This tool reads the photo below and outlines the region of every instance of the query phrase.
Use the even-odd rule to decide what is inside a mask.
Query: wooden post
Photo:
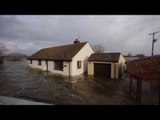
[[[132,75],[130,73],[130,95],[131,97],[132,89]]]
[[[136,98],[137,102],[141,102],[141,95],[142,83],[142,79],[141,78],[137,78],[137,87]]]
[[[160,79],[159,81],[159,106],[160,104]]]
[[[151,81],[150,79],[150,90],[153,91],[152,79]]]

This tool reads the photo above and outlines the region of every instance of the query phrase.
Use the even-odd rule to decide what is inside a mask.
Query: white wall
[[[48,61],[48,71],[52,72],[53,73],[64,75],[69,75],[69,61],[63,61],[64,68],[63,71],[57,70],[54,69],[55,66],[53,61]],[[29,64],[29,66],[33,68],[37,68],[43,70],[47,70],[46,62],[44,59],[41,64],[41,65],[42,66],[38,65],[38,61],[36,60],[32,60],[32,64],[30,64],[30,60],[28,60]]]
[[[71,74],[72,76],[79,75],[87,71],[87,61],[89,56],[93,53],[94,53],[94,52],[89,43],[85,43],[87,44],[78,52],[76,56],[74,56],[73,60],[72,58],[71,67]],[[81,61],[81,68],[79,69],[77,69],[77,61]]]
[[[53,69],[55,68],[55,65],[53,61],[48,61],[48,70],[53,73],[64,75],[67,75],[68,77],[69,73],[69,61],[63,61],[63,64],[64,68],[63,66],[63,71]]]
[[[124,64],[125,63],[125,59],[123,55],[121,54],[119,59],[119,63],[120,63]]]
[[[121,53],[119,61],[119,72],[120,78],[122,76],[124,71],[125,59]]]
[[[88,61],[88,70],[87,71],[88,75],[94,75],[94,64],[93,66],[94,62]]]
[[[34,68],[43,69],[41,70],[46,70],[46,61],[45,60],[41,60],[41,65],[38,65],[38,60],[32,60],[32,64],[30,64],[30,60],[28,60],[29,64],[30,67]]]

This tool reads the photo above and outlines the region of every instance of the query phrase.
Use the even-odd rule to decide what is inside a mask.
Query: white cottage
[[[90,55],[94,52],[89,42],[81,42],[77,39],[76,39],[73,44],[71,44],[59,46],[49,48],[45,48],[40,50],[34,54],[29,57],[28,56],[29,66],[33,68],[37,68],[41,69],[45,71],[49,71],[53,73],[58,74],[70,76],[74,76],[82,74],[87,71],[87,61]]]

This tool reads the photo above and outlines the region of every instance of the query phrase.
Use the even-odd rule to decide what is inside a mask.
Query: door
[[[106,64],[94,63],[94,76],[96,77],[100,77],[111,78],[111,64]]]

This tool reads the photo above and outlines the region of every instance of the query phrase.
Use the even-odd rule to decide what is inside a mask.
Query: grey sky
[[[30,55],[38,50],[42,48],[54,46],[58,45],[69,44],[73,42],[75,38],[79,37],[80,32],[80,41],[89,41],[91,45],[102,44],[106,48],[106,52],[122,52],[122,54],[126,54],[130,53],[134,54],[143,53],[141,54],[151,55],[151,42],[152,36],[149,36],[148,34],[155,31],[160,30],[160,16],[147,15],[140,15],[142,16],[134,15],[102,15],[104,16],[98,15],[71,15],[73,16],[67,15],[68,16],[62,15],[42,15],[38,16],[32,15],[28,16],[24,15],[16,15],[8,16],[0,15],[0,42],[4,43],[10,52],[22,52]],[[154,37],[159,38],[159,41],[155,43],[155,49],[154,54],[160,54],[160,32]]]

